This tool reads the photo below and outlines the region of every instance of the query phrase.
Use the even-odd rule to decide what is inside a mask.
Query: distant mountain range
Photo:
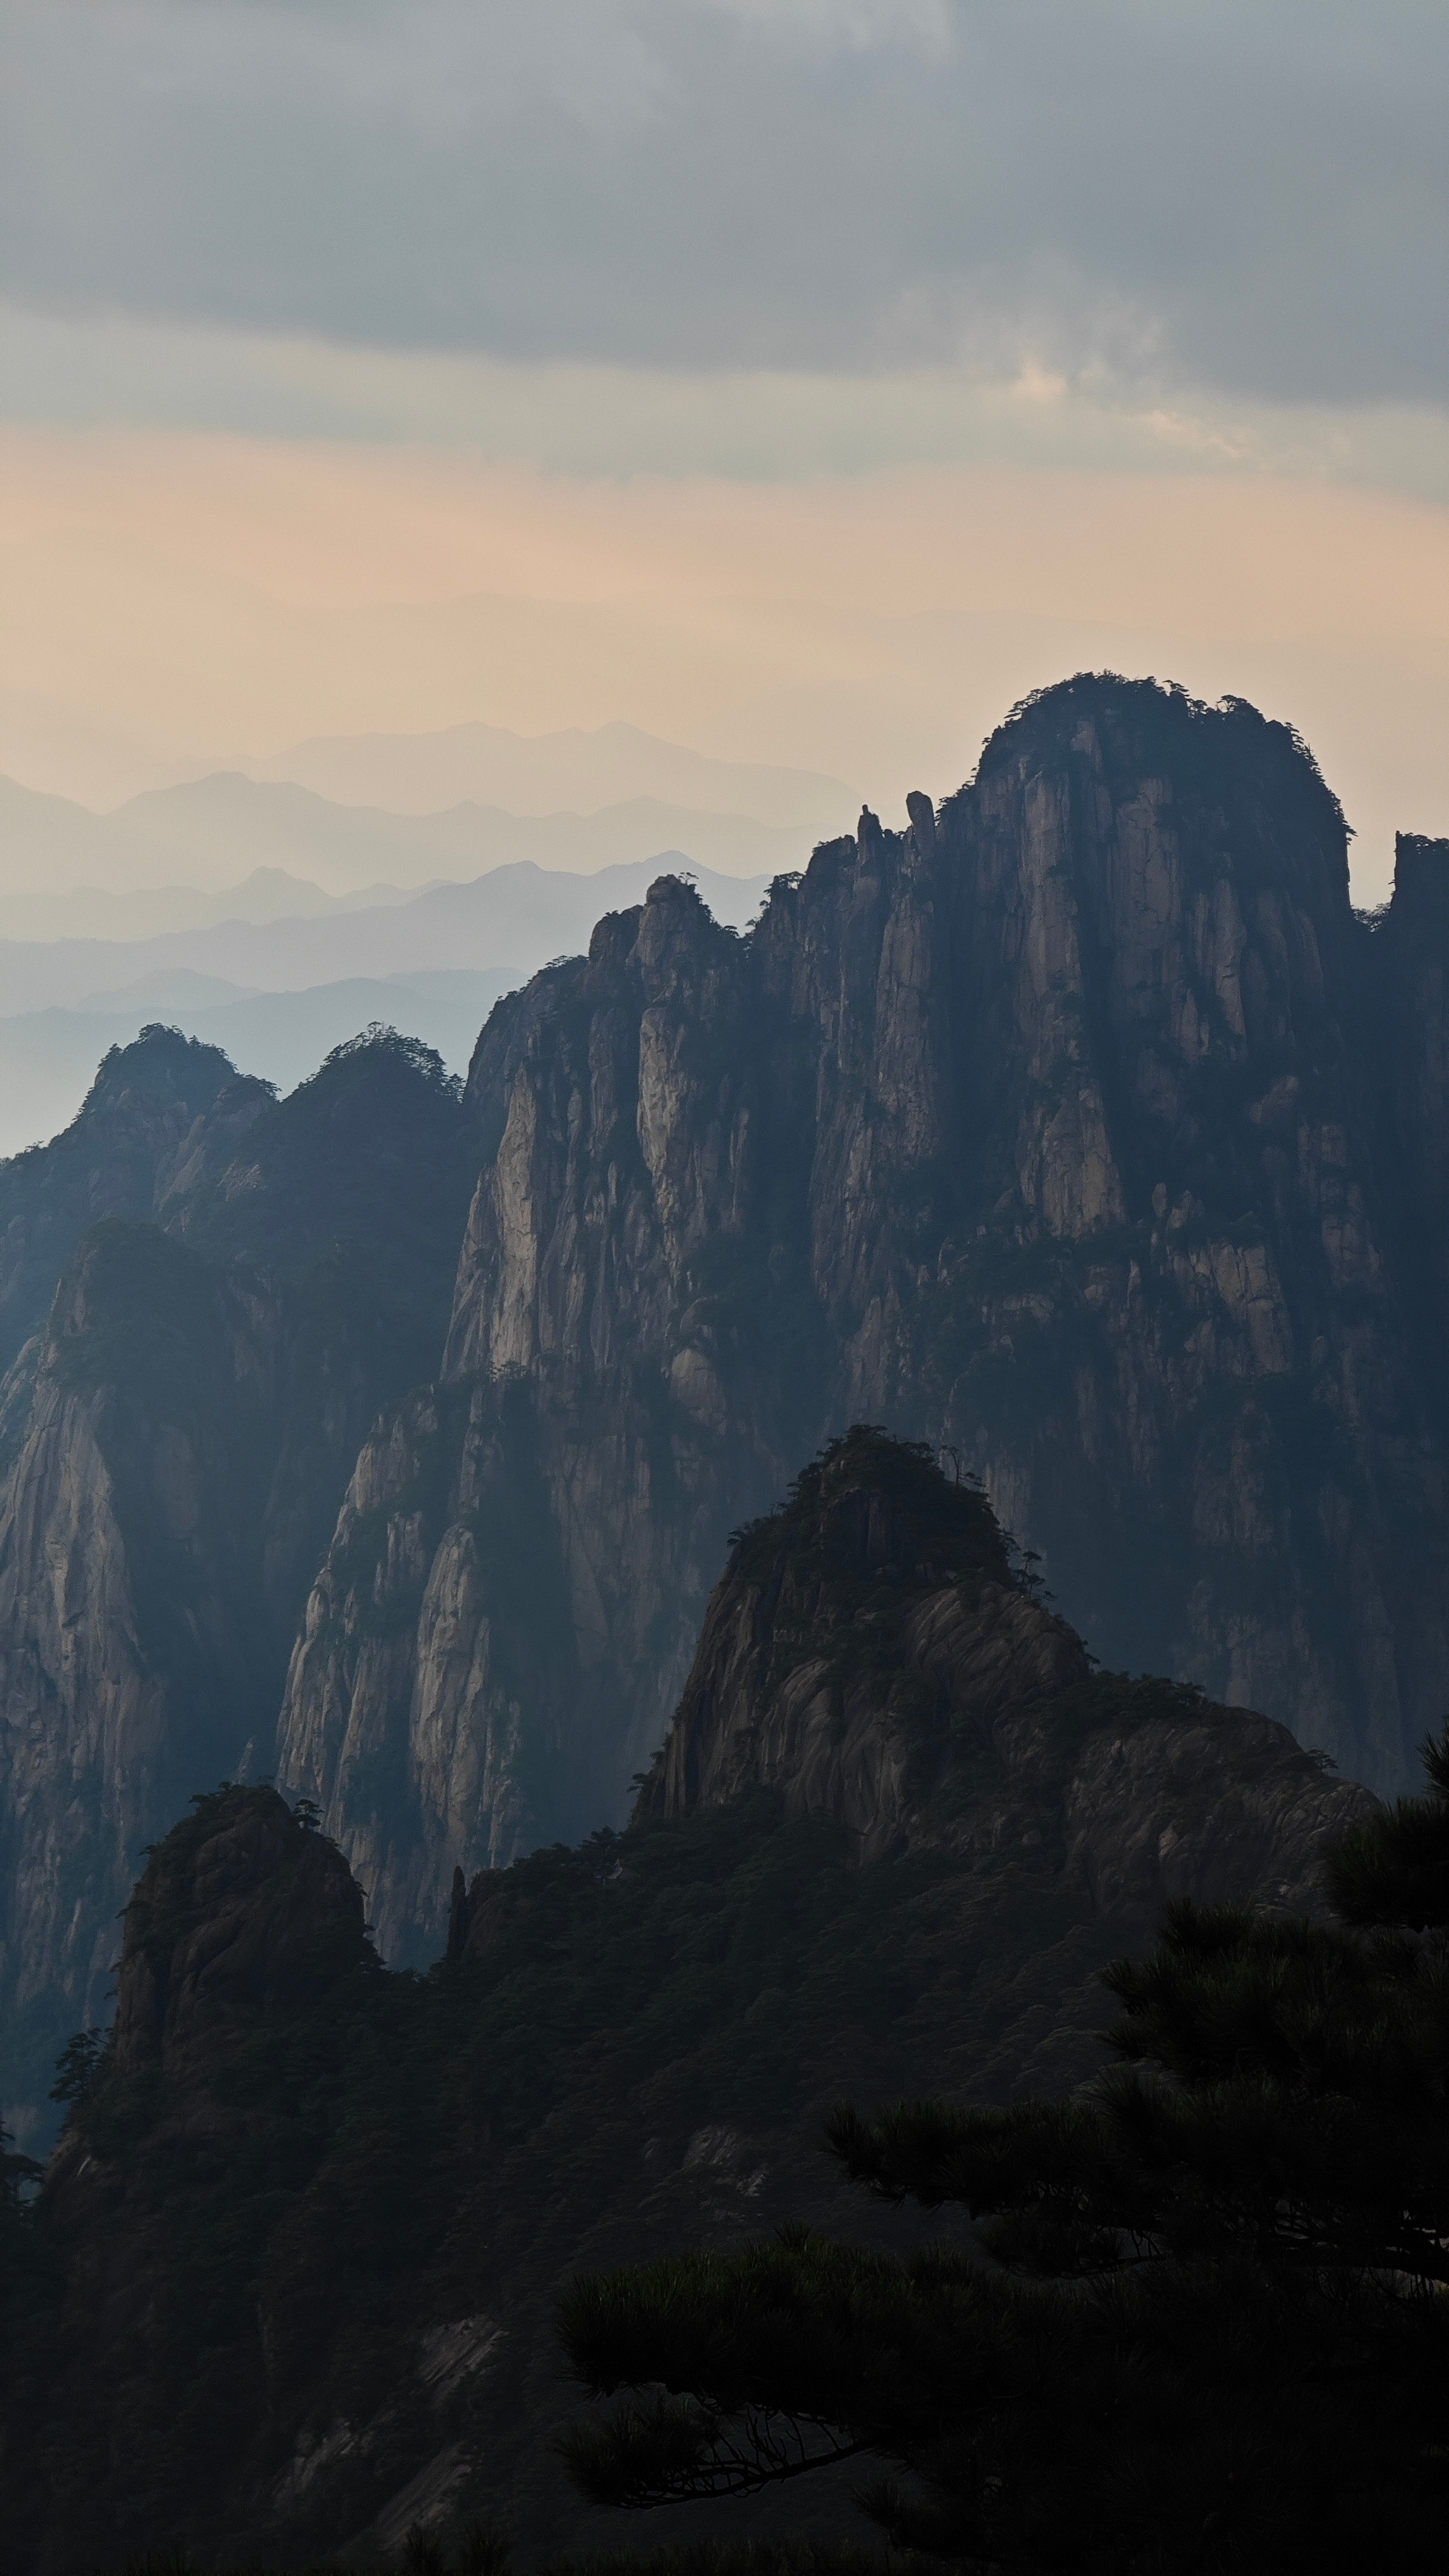
[[[45,887],[0,895],[0,939],[30,942],[81,939],[133,942],[171,931],[200,928],[224,921],[263,922],[404,902],[416,889],[378,883],[338,895],[275,865],[258,866],[238,882],[211,888],[182,883],[118,889],[87,884],[65,888]]]
[[[334,1046],[375,1024],[390,1025],[436,1049],[450,1072],[464,1074],[480,1027],[496,999],[519,979],[512,969],[441,969],[408,975],[342,978],[295,991],[247,991],[223,979],[179,969],[142,979],[131,993],[103,996],[80,1010],[57,1007],[0,1019],[0,1156],[14,1154],[58,1133],[73,1116],[108,1048],[128,1045],[146,1026],[162,1023],[223,1049],[242,1073],[259,1076],[286,1092],[305,1079]]]
[[[695,871],[716,917],[742,928],[771,876],[805,864],[814,838],[848,820],[852,799],[841,782],[811,772],[720,761],[621,724],[530,738],[472,723],[432,735],[324,738],[141,793],[108,813],[0,779],[0,1154],[22,1150],[73,1116],[99,1054],[158,1018],[223,1045],[243,1069],[289,1088],[339,1039],[380,1018],[435,1047],[451,1070],[465,1070],[478,1025],[496,995],[555,955],[584,947],[601,910],[639,900],[662,867]]]
[[[140,794],[106,814],[0,777],[0,937],[137,936],[196,923],[198,900],[257,876],[293,876],[333,897],[463,879],[518,861],[584,873],[673,850],[726,875],[769,874],[808,858],[810,841],[851,821],[852,798],[842,783],[811,773],[716,761],[621,725],[530,740],[480,724],[437,735],[326,740]],[[128,897],[141,907],[133,924],[117,914]]]
[[[666,848],[643,860],[586,874],[543,869],[528,861],[489,871],[470,882],[440,884],[406,900],[384,888],[384,900],[360,909],[330,908],[309,918],[232,919],[130,941],[71,937],[45,942],[0,939],[0,1015],[133,993],[148,977],[181,968],[254,989],[292,991],[339,978],[458,968],[516,967],[526,974],[553,956],[586,950],[593,924],[605,912],[642,900],[653,877],[690,868],[683,853]],[[691,870],[714,916],[740,929],[758,908],[767,880]]]
[[[26,897],[28,935],[71,935],[96,888],[104,898],[164,888],[221,889],[264,869],[285,871],[338,896],[386,884],[412,890],[441,879],[464,879],[519,861],[579,872],[634,862],[671,849],[727,875],[766,875],[809,858],[809,836],[796,827],[764,824],[745,814],[709,812],[640,796],[588,813],[518,814],[469,802],[421,817],[334,804],[301,787],[225,773],[141,796],[107,816],[0,780],[0,822],[7,887],[0,906]],[[57,911],[36,913],[35,896],[52,892],[61,899]]]
[[[229,762],[254,781],[288,781],[343,805],[383,807],[393,814],[427,816],[467,801],[506,807],[514,816],[547,817],[563,806],[588,816],[615,804],[645,798],[723,817],[749,816],[766,825],[819,835],[842,828],[857,802],[842,781],[811,770],[717,760],[624,723],[526,737],[500,727],[473,722],[426,734],[328,737],[305,741],[269,759]]]
[[[322,909],[259,920],[236,916],[144,938],[0,939],[0,1153],[14,1153],[57,1131],[74,1115],[101,1054],[157,1019],[223,1046],[241,1069],[290,1088],[332,1045],[378,1019],[436,1047],[450,1070],[465,1072],[474,1039],[494,999],[553,957],[584,950],[600,913],[640,902],[655,876],[686,864],[677,851],[582,876],[519,862],[464,884],[442,884],[411,898],[386,887],[366,906],[332,901],[298,880],[282,880],[295,899],[315,899]],[[699,871],[696,879],[716,918],[741,929],[758,908],[767,882]]]

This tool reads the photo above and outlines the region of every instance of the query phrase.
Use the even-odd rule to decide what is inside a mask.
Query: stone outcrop
[[[856,837],[818,848],[802,878],[779,879],[746,938],[720,928],[676,878],[493,1012],[468,1079],[483,1155],[458,1269],[442,1385],[474,1390],[436,1532],[416,1520],[408,1423],[382,1426],[315,1593],[282,1708],[278,1763],[359,1861],[392,1946],[441,1938],[451,1872],[576,1825],[570,1786],[585,1776],[615,1814],[682,1687],[710,1575],[729,1527],[761,1509],[822,1437],[862,1418],[928,1438],[980,1475],[1003,1520],[1036,1550],[1059,1607],[1106,1661],[1200,1678],[1218,1701],[1257,1707],[1380,1788],[1400,1784],[1449,1690],[1442,1322],[1414,1247],[1438,1224],[1445,853],[1409,846],[1389,916],[1375,927],[1350,910],[1343,817],[1296,737],[1237,701],[1211,711],[1152,684],[1085,679],[1028,702],[986,746],[975,781],[939,808],[915,795],[904,831],[864,814]],[[561,1635],[488,1575],[466,1456],[508,1389],[546,1530],[538,1545]],[[540,1700],[458,1680],[544,1653],[552,1678]],[[356,1645],[369,1605],[390,1604],[386,1689]],[[393,1810],[349,1766],[363,1738]],[[387,1859],[388,1811],[406,1818],[407,1858]]]
[[[851,1830],[862,1865],[914,1850],[971,1854],[1015,1843],[1058,1857],[1065,1881],[1083,1885],[1097,1914],[1143,1921],[1176,1897],[1317,1909],[1323,1844],[1373,1811],[1367,1791],[1330,1778],[1284,1727],[1247,1710],[1217,1706],[1190,1688],[1096,1672],[1080,1639],[1014,1566],[983,1494],[948,1486],[927,1455],[857,1429],[797,1481],[789,1505],[743,1535],[714,1594],[675,1721],[639,1797],[640,1816],[677,1817],[763,1787],[782,1793],[788,1814],[825,1814]]]
[[[152,1859],[126,1910],[112,2042],[114,2072],[123,2078],[156,2066],[185,2082],[194,2081],[238,2022],[310,2004],[367,1957],[361,1893],[341,1855],[267,1787],[230,1790],[201,1803],[201,1812]]]

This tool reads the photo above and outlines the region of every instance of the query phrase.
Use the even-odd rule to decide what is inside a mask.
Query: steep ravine
[[[1238,701],[1212,711],[1154,685],[1090,678],[1045,692],[992,737],[972,786],[892,832],[872,817],[773,888],[757,928],[741,940],[673,878],[492,1014],[468,1078],[484,1156],[462,1248],[441,1386],[373,1434],[310,1605],[281,1712],[278,1765],[359,1864],[390,1955],[437,1937],[449,1876],[619,1809],[675,1701],[719,1547],[823,1435],[862,1417],[928,1438],[976,1472],[1070,1617],[1105,1661],[1199,1678],[1221,1700],[1262,1708],[1359,1777],[1396,1786],[1449,1693],[1441,1261],[1446,845],[1405,843],[1394,904],[1376,927],[1350,910],[1343,817],[1300,744]],[[477,1517],[483,1457],[499,1497],[517,1492],[539,1538],[521,1589]]]

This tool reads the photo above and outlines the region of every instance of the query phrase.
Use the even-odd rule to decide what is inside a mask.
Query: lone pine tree
[[[828,2125],[830,2150],[875,2195],[969,2211],[976,2234],[893,2260],[799,2229],[729,2259],[704,2253],[576,2281],[561,2303],[563,2340],[577,2377],[615,2407],[570,2437],[570,2466],[589,2498],[624,2505],[744,2494],[856,2455],[873,2463],[858,2501],[895,2546],[964,2568],[1045,2571],[1311,2570],[1425,2563],[1441,2549],[1449,2500],[1449,1732],[1424,1747],[1429,1793],[1400,1803],[1342,1841],[1327,1863],[1336,1923],[1180,1904],[1166,1915],[1153,1953],[1106,1971],[1121,2014],[1109,2037],[1117,2063],[1088,2094],[991,2110],[908,2103],[871,2122],[843,2106]]]

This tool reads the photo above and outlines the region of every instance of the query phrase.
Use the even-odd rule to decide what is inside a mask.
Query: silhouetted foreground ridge
[[[1441,2547],[1449,2482],[1442,2403],[1449,2363],[1449,1999],[1442,1938],[1449,1925],[1449,1727],[1425,1748],[1431,1794],[1359,1825],[1329,1857],[1338,1924],[1176,1903],[1146,1961],[1116,1960],[1103,1981],[1119,2003],[1112,2075],[1066,2099],[989,2110],[918,2101],[871,2120],[847,2104],[828,2123],[842,2168],[886,2203],[961,2208],[979,2223],[975,2242],[937,2244],[901,2259],[798,2228],[733,2256],[697,2252],[573,2283],[560,2301],[564,2340],[579,2377],[603,2394],[631,2391],[603,2420],[571,2429],[566,2447],[585,2493],[623,2506],[743,2496],[868,2460],[859,2503],[897,2550],[956,2567],[1149,2576],[1162,2569],[1311,2576],[1326,2568],[1427,2565]]]
[[[1095,1672],[975,1493],[914,1445],[856,1429],[804,1470],[784,1507],[741,1532],[712,1600],[676,1722],[627,1831],[535,1854],[458,1892],[450,1957],[422,1976],[384,1971],[363,1929],[363,1899],[337,1848],[271,1788],[222,1787],[154,1851],[127,1914],[114,2037],[100,2058],[73,2057],[71,2118],[32,2219],[10,2213],[17,2260],[8,2347],[27,2356],[8,2393],[3,2500],[18,2566],[90,2565],[179,2538],[212,2553],[396,2555],[414,2521],[446,2538],[475,2517],[510,2528],[526,2551],[618,2547],[617,2522],[561,2484],[552,2445],[580,2405],[561,2375],[551,2302],[577,2272],[664,2256],[730,2261],[780,2223],[809,2221],[884,2263],[898,2221],[861,2203],[817,2150],[821,2119],[844,2094],[867,2106],[927,2088],[985,2105],[1086,2079],[1100,2063],[1101,1969],[1174,1889],[1302,1905],[1320,1903],[1324,1839],[1378,1812],[1270,1722],[1169,1683]],[[808,2526],[837,2538],[850,2521],[844,2489],[818,2502],[802,2480]]]

